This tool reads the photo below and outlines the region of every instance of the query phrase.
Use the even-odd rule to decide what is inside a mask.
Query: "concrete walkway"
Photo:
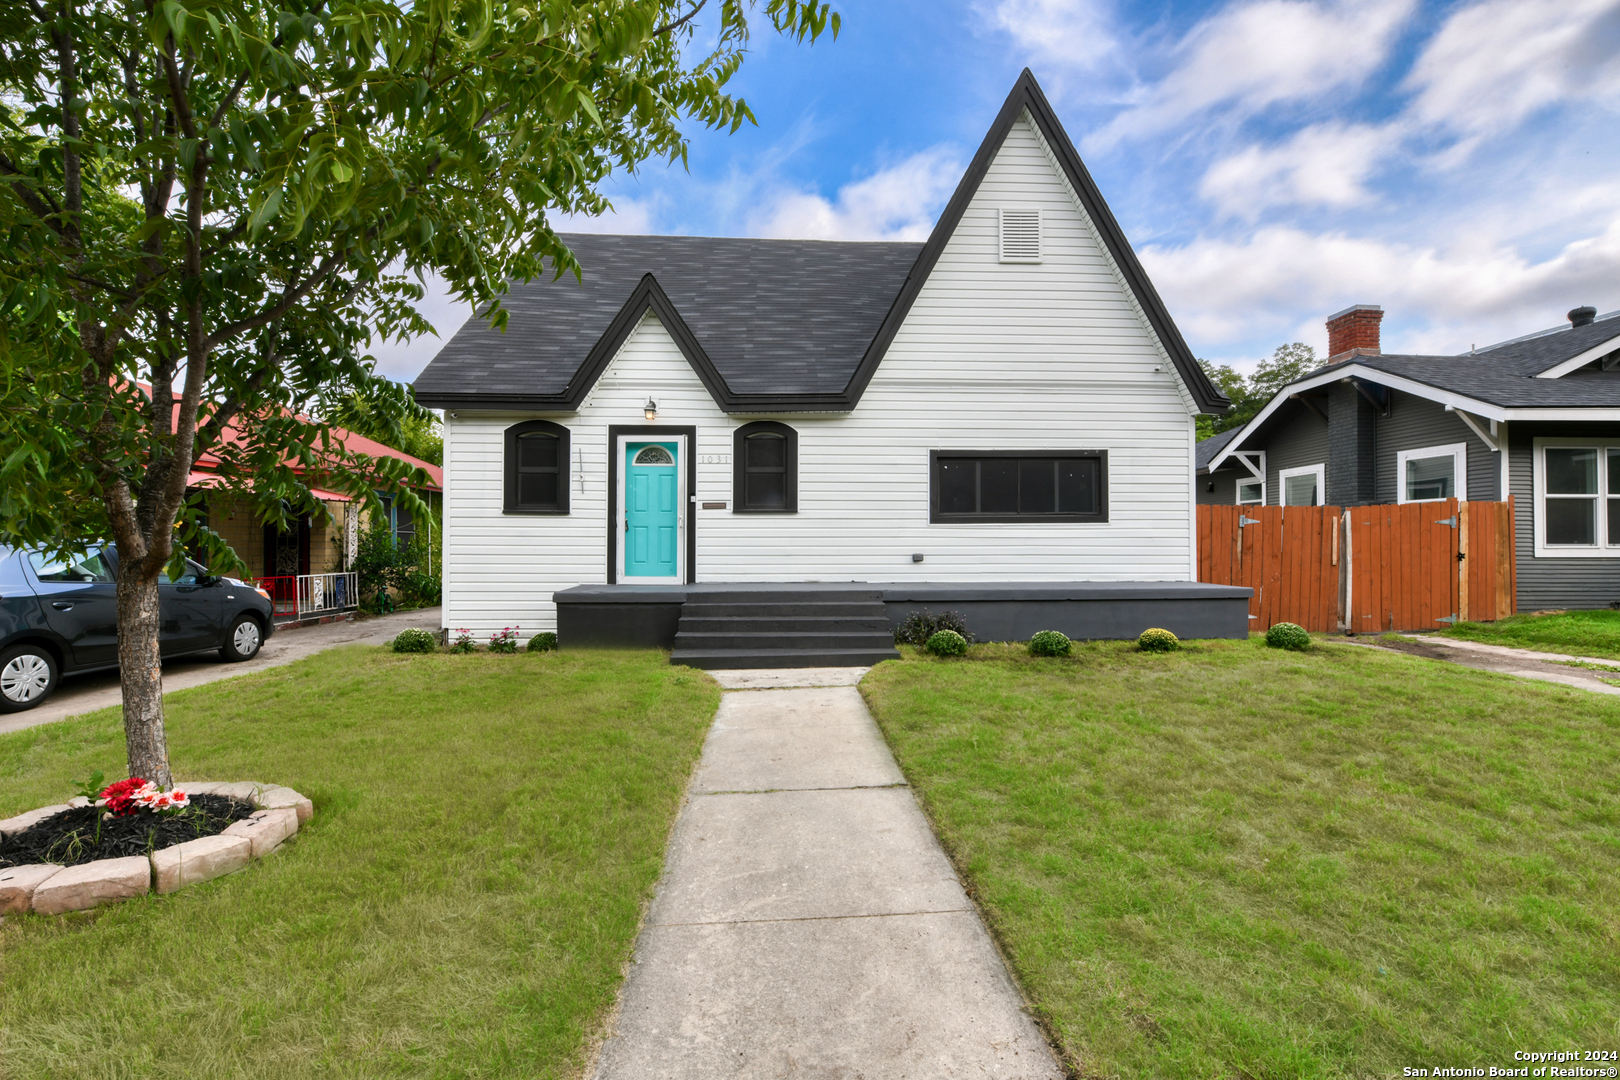
[[[216,652],[173,659],[163,663],[163,686],[166,693],[290,663],[341,644],[385,644],[407,627],[423,627],[438,632],[441,608],[434,607],[351,621],[281,630],[273,634],[253,660],[241,663],[228,663]],[[0,714],[0,734],[24,729],[121,704],[121,690],[117,669],[63,678],[60,687],[43,705],[19,714]]]
[[[855,686],[864,668],[809,672],[712,672],[724,686],[774,687],[725,694],[671,841],[666,869],[640,938],[617,1016],[593,1073],[600,1080],[785,1077],[868,1078],[1061,1077],[1061,1071],[909,790]]]
[[[1620,695],[1620,686],[1603,678],[1620,679],[1620,662],[1609,660],[1535,651],[1429,635],[1408,635],[1395,642],[1375,639],[1355,644],[1368,644],[1484,670],[1567,686],[1602,694]],[[1571,666],[1576,663],[1593,665],[1604,670]]]

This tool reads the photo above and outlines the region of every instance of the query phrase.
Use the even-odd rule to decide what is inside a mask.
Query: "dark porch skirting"
[[[712,583],[685,585],[580,585],[555,593],[561,647],[674,647],[684,603],[692,601],[773,604],[780,598],[827,594],[828,601],[860,594],[882,602],[891,627],[898,627],[912,611],[960,611],[976,639],[983,641],[1025,641],[1039,630],[1056,629],[1077,640],[1132,639],[1151,626],[1168,629],[1181,638],[1247,638],[1249,588],[1192,582],[924,583]]]

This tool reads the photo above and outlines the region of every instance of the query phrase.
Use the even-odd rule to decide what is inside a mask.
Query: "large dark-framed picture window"
[[[797,511],[797,460],[798,434],[793,427],[774,421],[756,421],[739,427],[734,434],[733,463],[733,511],[745,513],[790,513]]]
[[[931,451],[930,456],[930,522],[935,523],[964,523],[1107,522],[1107,452],[1103,450],[1036,451]]]
[[[569,477],[570,433],[566,427],[545,420],[530,420],[506,428],[504,443],[504,512],[511,514],[565,515],[569,513]]]

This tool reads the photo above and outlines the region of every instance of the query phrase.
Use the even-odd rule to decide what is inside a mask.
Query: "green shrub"
[[[1054,630],[1044,630],[1034,634],[1027,645],[1030,655],[1049,657],[1068,656],[1072,648],[1072,642],[1066,635]]]
[[[419,628],[409,628],[400,632],[391,643],[392,651],[399,653],[430,653],[436,651],[438,646],[438,637],[428,630]]]
[[[925,609],[920,612],[911,612],[895,632],[895,640],[897,644],[925,645],[937,633],[943,630],[949,630],[961,636],[966,643],[975,640],[969,630],[964,616],[958,612],[934,613]]]
[[[488,646],[488,651],[492,653],[513,654],[517,652],[517,641],[519,634],[519,627],[506,627],[491,635]]]
[[[394,610],[396,606],[410,607],[433,606],[441,603],[442,581],[438,571],[430,573],[424,568],[433,561],[431,549],[425,537],[419,534],[404,547],[397,546],[384,518],[378,516],[359,538],[358,551],[350,569],[356,572],[361,607],[367,611],[382,612]]]
[[[552,651],[558,649],[558,638],[555,632],[541,632],[530,638],[527,645],[527,650],[531,652],[539,652]]]
[[[478,651],[476,644],[469,629],[461,628],[456,631],[456,635],[451,644],[450,648],[453,653],[468,654]]]
[[[961,656],[967,651],[968,643],[963,635],[953,630],[946,629],[935,632],[927,639],[925,647],[928,651],[940,656]]]
[[[1158,628],[1149,628],[1140,635],[1137,642],[1140,650],[1154,652],[1167,652],[1176,650],[1180,648],[1180,642],[1176,635],[1166,629]]]
[[[1270,627],[1266,634],[1266,642],[1269,647],[1301,651],[1310,648],[1312,643],[1309,633],[1299,625],[1289,622],[1279,622]]]

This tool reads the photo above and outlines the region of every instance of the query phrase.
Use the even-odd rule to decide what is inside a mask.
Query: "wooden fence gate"
[[[1206,582],[1247,586],[1254,589],[1249,616],[1258,631],[1285,620],[1322,633],[1343,629],[1356,633],[1437,629],[1459,620],[1489,621],[1514,613],[1516,592],[1512,503],[1448,501],[1356,507],[1198,506],[1199,579]]]

